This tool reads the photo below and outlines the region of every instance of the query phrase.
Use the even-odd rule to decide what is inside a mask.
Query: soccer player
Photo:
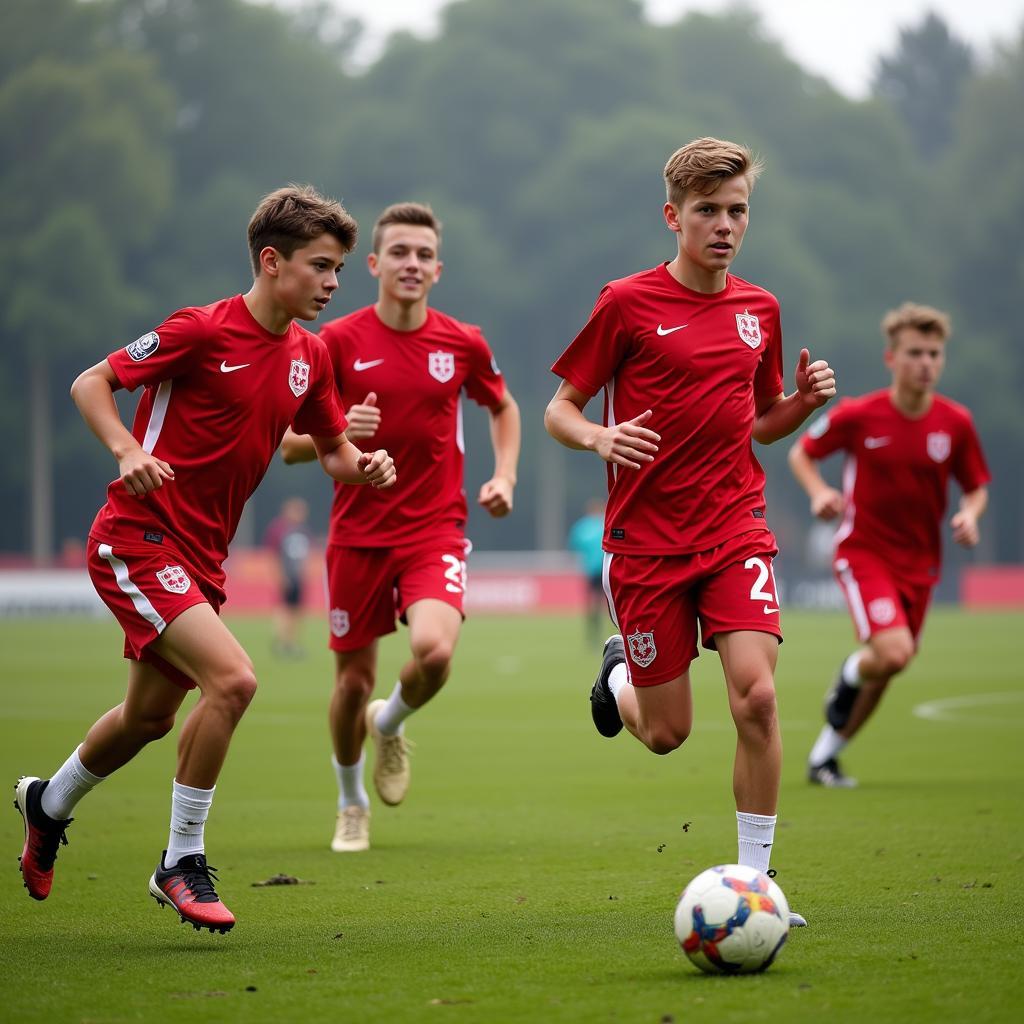
[[[289,497],[282,504],[280,513],[269,525],[264,536],[264,546],[274,553],[278,568],[280,585],[279,605],[276,610],[273,649],[278,656],[284,658],[304,656],[299,640],[302,614],[304,575],[311,544],[311,535],[308,523],[308,503],[302,497]]]
[[[512,509],[520,440],[520,413],[480,330],[429,307],[429,294],[443,271],[439,254],[441,225],[428,205],[401,203],[385,208],[374,226],[368,269],[379,285],[376,303],[325,325],[321,333],[333,365],[336,384],[347,410],[350,436],[388,447],[402,466],[402,483],[388,494],[335,487],[327,553],[330,645],[336,656],[335,683],[328,713],[339,796],[332,850],[353,853],[369,849],[369,799],[364,784],[364,741],[368,734],[376,747],[373,780],[380,800],[394,806],[403,800],[411,778],[403,722],[435,696],[447,679],[461,627],[469,545],[464,533],[467,511],[463,482],[462,391],[488,411],[495,464],[493,476],[479,488],[478,502],[494,517],[505,517]],[[378,639],[396,630],[396,617],[408,624],[410,654],[389,697],[370,702],[376,679]],[[281,451],[287,463],[313,458],[312,442],[289,432]]]
[[[567,540],[567,546],[577,556],[580,569],[585,579],[586,591],[586,633],[588,640],[595,643],[599,642],[602,619],[605,613],[606,603],[603,586],[603,569],[604,553],[602,545],[604,532],[604,514],[605,504],[602,499],[594,498],[587,501],[584,514],[571,525]]]
[[[955,542],[972,548],[979,540],[979,520],[986,507],[989,472],[969,411],[935,392],[943,368],[950,321],[945,312],[908,302],[885,315],[881,327],[886,340],[885,361],[891,375],[890,387],[841,402],[830,413],[818,418],[789,452],[791,470],[809,496],[812,514],[825,520],[843,516],[835,538],[834,571],[843,590],[861,646],[845,659],[825,701],[826,723],[809,755],[808,780],[835,789],[857,785],[839,766],[838,755],[876,710],[891,679],[907,668],[915,655],[932,590],[940,575],[942,525],[947,503],[947,483],[951,474],[963,490],[958,510],[950,519]],[[815,463],[836,451],[844,451],[843,492],[828,486]]]
[[[552,436],[570,448],[592,451],[608,463],[609,497],[606,514],[604,579],[610,609],[619,633],[609,638],[591,697],[592,718],[601,735],[612,737],[624,726],[653,752],[663,755],[680,746],[690,734],[693,716],[689,666],[697,654],[697,626],[705,647],[719,651],[738,740],[733,775],[740,863],[767,871],[774,836],[782,754],[773,681],[780,631],[779,602],[771,567],[777,544],[765,520],[764,474],[751,449],[751,439],[767,444],[789,434],[835,393],[834,371],[802,349],[796,369],[796,392],[784,396],[779,305],[774,295],[729,273],[748,226],[750,193],[761,167],[745,146],[703,137],[674,152],[663,169],[668,193],[663,217],[678,241],[674,259],[604,286],[587,324],[552,367],[563,380],[547,409],[545,423]],[[603,425],[584,418],[585,406],[602,387],[606,393]]]
[[[338,273],[356,239],[357,223],[340,205],[309,188],[292,186],[263,198],[247,227],[254,282],[249,292],[205,306],[179,310],[150,332],[80,374],[71,394],[85,421],[118,462],[118,478],[111,483],[88,539],[88,568],[96,590],[123,627],[129,669],[126,699],[95,722],[83,741],[48,780],[24,776],[16,786],[16,805],[26,825],[20,872],[31,897],[43,901],[50,893],[56,855],[79,799],[170,729],[189,690],[198,686],[200,697],[182,726],[173,785],[169,842],[149,882],[150,895],[196,927],[227,932],[236,920],[214,890],[214,872],[205,857],[204,828],[230,739],[257,686],[251,660],[217,615],[225,596],[223,562],[246,501],[261,479],[289,424],[312,435],[323,468],[338,481],[390,487],[396,472],[388,452],[361,453],[343,434],[346,422],[336,400],[329,359],[320,340],[292,321],[316,319],[338,287]],[[122,424],[112,393],[144,386],[131,433]]]

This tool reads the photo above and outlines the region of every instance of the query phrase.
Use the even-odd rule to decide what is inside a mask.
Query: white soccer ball
[[[697,967],[708,973],[747,973],[765,970],[773,962],[786,940],[789,929],[789,910],[786,898],[779,886],[765,874],[753,868],[736,865],[720,865],[701,872],[685,888],[677,906],[674,919],[675,933],[682,949]]]

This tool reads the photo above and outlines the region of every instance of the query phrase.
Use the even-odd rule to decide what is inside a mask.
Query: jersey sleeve
[[[815,460],[824,458],[838,450],[849,450],[853,447],[855,419],[848,401],[841,400],[834,408],[824,412],[814,419],[802,436],[800,442],[805,453]]]
[[[305,399],[293,419],[292,428],[296,434],[307,434],[317,437],[334,437],[342,433],[347,425],[347,420],[340,408],[331,361],[323,344],[318,341],[311,354],[312,362],[309,387]]]
[[[953,474],[964,493],[969,493],[985,485],[992,479],[973,420],[969,413],[965,413],[965,422],[952,466]]]
[[[473,328],[471,332],[471,341],[468,353],[469,371],[464,384],[465,390],[471,399],[479,405],[489,408],[496,406],[503,399],[506,389],[505,382],[491,349],[479,329]]]
[[[107,360],[120,384],[130,392],[141,386],[154,385],[180,376],[191,369],[208,336],[205,324],[195,309],[188,308],[176,311],[156,328],[108,356]]]
[[[755,397],[759,399],[774,400],[784,392],[783,357],[781,318],[777,303],[773,303],[773,307],[769,322],[768,336],[764,353],[755,373],[754,382]]]
[[[598,298],[589,320],[552,367],[552,371],[584,394],[592,396],[602,389],[613,376],[628,353],[631,341],[625,327],[620,307],[612,288],[606,285]]]

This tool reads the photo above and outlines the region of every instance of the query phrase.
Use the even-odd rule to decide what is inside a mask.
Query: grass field
[[[697,974],[674,944],[671,915],[682,884],[704,867],[737,857],[730,777],[733,738],[716,656],[703,654],[695,670],[696,726],[683,750],[658,759],[626,735],[604,741],[591,729],[586,698],[597,657],[585,649],[578,621],[559,618],[478,618],[467,625],[450,688],[407,728],[416,747],[412,791],[400,809],[375,806],[370,853],[331,854],[335,793],[324,718],[331,671],[318,622],[306,624],[313,653],[302,663],[270,659],[267,624],[255,618],[232,623],[256,661],[262,686],[235,739],[207,831],[208,851],[239,924],[228,937],[194,932],[149,899],[145,884],[165,841],[175,746],[168,737],[80,803],[48,902],[29,900],[17,871],[22,822],[13,807],[0,814],[0,1020],[6,1022],[249,1021],[440,1022],[910,1022],[1019,1020],[1024,863],[1024,623],[1019,615],[978,615],[938,609],[931,616],[921,656],[843,763],[862,783],[857,791],[822,791],[804,783],[803,758],[819,727],[821,695],[852,639],[845,616],[788,614],[778,677],[786,761],[773,865],[792,906],[810,919],[765,975],[721,979]],[[124,676],[117,629],[109,622],[0,622],[0,780],[53,772],[98,714],[120,698]],[[394,678],[405,636],[384,645],[382,680]],[[309,885],[259,888],[251,884],[282,871]]]

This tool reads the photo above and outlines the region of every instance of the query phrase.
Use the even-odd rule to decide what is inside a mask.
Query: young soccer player
[[[809,781],[836,789],[857,785],[841,768],[837,756],[875,711],[891,679],[908,667],[916,652],[933,586],[940,579],[941,527],[947,505],[947,481],[952,474],[964,492],[951,523],[955,542],[971,548],[979,541],[978,522],[986,506],[989,472],[969,411],[935,392],[944,365],[949,316],[930,307],[907,303],[884,317],[885,361],[892,377],[889,387],[855,399],[847,399],[814,422],[788,455],[792,471],[810,498],[811,514],[826,520],[843,516],[835,538],[834,570],[845,595],[861,646],[845,659],[825,701],[826,723],[809,755]],[[844,452],[843,493],[827,485],[816,462],[838,450]]]
[[[181,730],[172,795],[169,842],[149,882],[149,893],[194,926],[227,932],[236,920],[217,895],[205,854],[204,827],[233,731],[255,693],[256,682],[250,658],[217,615],[225,596],[223,563],[245,502],[261,479],[289,423],[312,436],[323,468],[338,481],[388,488],[396,475],[388,452],[361,453],[344,437],[345,419],[336,402],[329,359],[320,340],[292,321],[316,319],[338,287],[337,275],[356,239],[357,224],[339,204],[306,187],[285,187],[263,198],[247,228],[254,280],[249,292],[204,307],[180,309],[156,328],[79,375],[71,393],[85,421],[118,462],[118,476],[91,528],[87,563],[95,587],[124,630],[129,671],[126,698],[94,724],[83,741],[48,781],[24,776],[16,786],[16,805],[26,825],[20,872],[31,897],[43,901],[50,893],[56,855],[79,799],[170,729],[190,688],[201,691]],[[112,393],[144,386],[131,433],[122,424]]]
[[[402,483],[388,494],[335,488],[327,555],[330,643],[336,658],[335,684],[328,714],[340,798],[331,848],[338,853],[369,849],[369,799],[364,784],[364,741],[368,733],[376,748],[373,781],[384,804],[397,805],[404,798],[411,778],[403,722],[434,697],[446,681],[462,624],[468,544],[464,534],[467,511],[463,482],[462,391],[488,411],[495,464],[493,476],[479,488],[478,502],[495,518],[511,512],[520,444],[520,413],[480,330],[429,307],[428,298],[443,269],[439,256],[441,225],[428,205],[402,203],[385,208],[375,225],[368,267],[378,282],[378,302],[324,326],[322,333],[349,421],[349,436],[387,446],[402,465]],[[375,686],[378,638],[395,631],[397,617],[409,626],[410,655],[388,699],[369,700]],[[314,457],[310,440],[289,432],[282,449],[285,460],[293,463]]]
[[[552,436],[570,448],[593,451],[608,463],[609,497],[606,514],[604,579],[609,606],[619,631],[606,642],[602,664],[591,694],[591,711],[598,732],[611,738],[624,726],[653,752],[664,755],[684,743],[692,728],[689,664],[697,655],[697,625],[705,647],[719,651],[738,739],[733,776],[741,864],[767,871],[774,834],[782,755],[773,676],[781,637],[778,596],[771,571],[777,544],[765,520],[764,475],[751,450],[751,438],[767,444],[792,432],[835,393],[834,371],[802,349],[796,371],[796,392],[784,397],[779,307],[775,296],[729,273],[747,230],[750,193],[761,167],[745,146],[703,137],[675,151],[663,169],[668,193],[663,217],[678,241],[675,259],[604,286],[590,319],[552,368],[563,380],[548,407],[545,423]],[[584,418],[585,406],[602,387],[606,393],[603,425]]]

